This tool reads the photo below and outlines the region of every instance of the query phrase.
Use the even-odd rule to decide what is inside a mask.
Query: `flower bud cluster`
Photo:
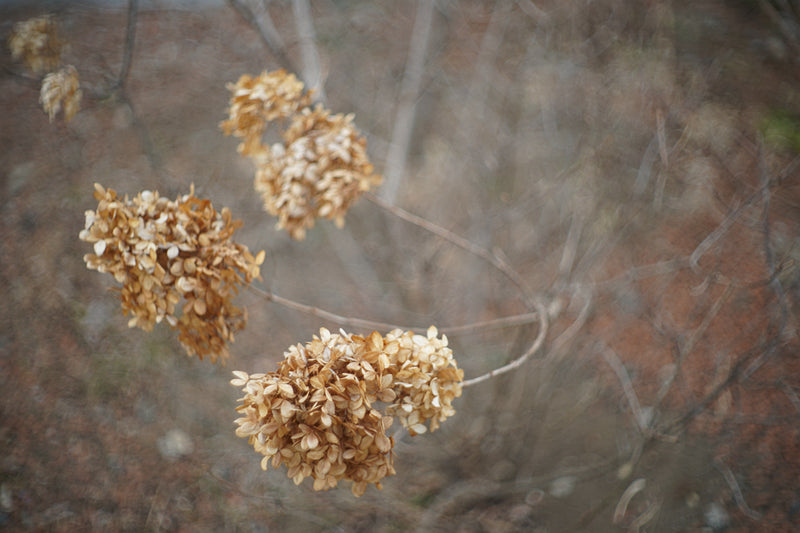
[[[94,252],[84,256],[87,268],[111,274],[121,286],[119,295],[124,313],[132,315],[128,325],[148,331],[163,320],[179,332],[179,339],[188,354],[224,361],[229,355],[226,343],[234,341],[234,333],[243,328],[246,322],[246,310],[236,307],[231,300],[241,286],[260,276],[259,266],[264,260],[264,251],[254,257],[245,246],[231,241],[233,234],[242,222],[233,220],[227,207],[218,213],[209,201],[196,198],[193,191],[172,201],[159,196],[158,192],[144,191],[131,200],[119,197],[115,191],[96,184],[94,196],[98,203],[97,209],[86,211],[86,224],[78,237],[93,244]]]
[[[314,479],[313,490],[328,490],[343,480],[353,481],[352,491],[355,496],[361,496],[369,483],[380,489],[383,478],[394,473],[392,448],[395,440],[386,434],[395,413],[412,435],[425,432],[424,422],[430,420],[432,432],[448,416],[455,414],[450,401],[461,394],[462,370],[458,369],[444,337],[438,340],[436,328],[431,327],[426,338],[397,330],[384,337],[376,331],[366,337],[344,333],[334,334],[324,328],[310,342],[289,347],[277,371],[252,375],[236,370],[232,385],[243,388],[245,396],[239,400],[236,435],[247,438],[256,451],[264,455],[260,466],[266,470],[270,462],[274,468],[286,463],[289,477],[298,485],[308,476]],[[386,406],[386,415],[378,409],[382,405]]]
[[[353,125],[353,115],[332,114],[319,104],[312,110],[310,92],[303,92],[303,84],[293,75],[280,70],[271,73],[265,72],[258,77],[244,76],[234,85],[228,85],[232,93],[228,119],[221,124],[223,131],[243,139],[238,151],[252,158],[256,165],[255,189],[261,194],[265,210],[278,218],[277,227],[288,231],[293,238],[302,240],[317,218],[333,219],[340,228],[348,209],[362,194],[381,182],[366,154],[366,140]],[[279,121],[289,124],[281,134],[283,142],[267,145],[262,138],[269,121]]]

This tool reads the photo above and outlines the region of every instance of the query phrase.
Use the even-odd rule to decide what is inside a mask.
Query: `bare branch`
[[[343,316],[317,307],[304,304],[280,296],[271,291],[259,288],[251,284],[249,288],[267,300],[290,309],[336,323],[342,326],[387,331],[395,329],[422,331],[426,330],[428,326],[407,326]],[[481,330],[494,329],[524,325],[540,320],[538,311],[462,325],[437,327],[440,333],[450,335],[469,333],[474,333]]]
[[[614,371],[622,387],[633,414],[636,425],[640,432],[644,434],[649,433],[648,423],[639,403],[635,390],[626,369],[614,350],[607,346],[601,346],[599,351],[606,362]]]
[[[135,41],[135,32],[137,23],[138,11],[138,0],[129,0],[128,5],[128,12],[126,36],[123,54],[123,58],[121,68],[117,80],[111,90],[123,88],[129,74],[132,62],[133,52]]]
[[[404,177],[407,157],[416,110],[416,105],[420,89],[430,37],[433,17],[433,0],[418,0],[414,24],[410,38],[409,47],[409,53],[398,99],[398,105],[394,121],[394,127],[384,171],[384,185],[382,189],[382,198],[391,203],[395,203],[400,184]]]
[[[535,304],[538,310],[538,316],[540,327],[537,337],[527,350],[518,358],[507,364],[482,375],[462,382],[464,388],[486,381],[492,378],[508,372],[517,368],[523,364],[536,352],[540,349],[544,342],[548,328],[548,320],[547,313],[542,304],[538,300]]]
[[[308,88],[314,91],[314,96],[316,100],[325,102],[326,98],[324,87],[323,77],[320,66],[319,55],[315,42],[315,34],[309,0],[293,0],[292,5],[300,46],[303,68],[303,78]]]
[[[746,516],[754,520],[761,520],[761,514],[749,507],[746,502],[739,486],[732,472],[722,460],[717,457],[714,461],[715,466],[720,472],[731,490],[738,507]]]
[[[260,17],[255,14],[252,9],[241,0],[228,0],[229,5],[234,8],[239,15],[252,27],[256,30],[263,43],[276,57],[280,65],[290,72],[298,72],[293,62],[289,56],[286,48],[269,15],[268,11],[264,8],[260,14]]]
[[[364,197],[401,219],[418,226],[487,261],[509,278],[520,291],[529,309],[533,308],[532,304],[533,300],[520,275],[507,263],[496,255],[485,249],[474,244],[466,239],[423,218],[406,211],[377,196],[365,192]]]

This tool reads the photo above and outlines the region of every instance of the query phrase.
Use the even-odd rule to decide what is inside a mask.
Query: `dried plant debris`
[[[333,219],[339,228],[343,225],[345,214],[362,193],[378,186],[381,182],[366,154],[366,140],[353,124],[353,115],[332,114],[322,106],[310,107],[310,93],[302,91],[304,85],[293,75],[280,70],[272,73],[264,72],[257,79],[246,75],[229,88],[233,93],[229,110],[229,119],[220,124],[224,132],[243,139],[238,151],[252,158],[256,166],[255,189],[261,194],[265,210],[278,218],[277,227],[288,231],[293,238],[302,240],[317,218]],[[281,133],[283,142],[268,146],[263,143],[263,135],[269,121],[280,121],[288,126]]]
[[[82,94],[77,71],[74,66],[69,65],[59,71],[48,74],[44,79],[41,87],[40,100],[44,109],[48,113],[51,123],[55,116],[63,107],[64,117],[68,123],[79,110]]]
[[[152,191],[143,191],[131,200],[127,196],[120,198],[115,191],[96,184],[94,196],[98,201],[98,209],[86,211],[85,227],[80,233],[80,239],[94,244],[94,253],[83,256],[88,268],[113,275],[116,281],[122,285],[118,290],[124,313],[132,316],[128,324],[149,331],[158,323],[165,321],[179,332],[179,339],[189,356],[208,357],[214,362],[226,360],[229,356],[227,345],[246,324],[246,310],[235,306],[231,301],[241,287],[260,277],[259,267],[266,253],[262,251],[254,257],[246,246],[232,242],[232,236],[242,222],[233,220],[229,209],[215,210],[210,201],[195,198],[193,186],[190,193],[171,201]]]
[[[62,50],[64,44],[58,37],[57,25],[52,15],[45,15],[16,23],[8,42],[13,59],[23,61],[32,72],[39,73],[53,71],[60,63]]]
[[[392,450],[395,440],[386,434],[395,414],[412,435],[424,432],[428,420],[432,431],[438,428],[439,422],[455,413],[450,402],[461,394],[462,370],[458,369],[447,344],[447,337],[437,338],[437,329],[431,326],[426,337],[397,329],[384,337],[377,332],[364,337],[340,331],[337,335],[324,328],[309,342],[292,346],[286,351],[277,371],[255,375],[236,370],[232,385],[243,388],[245,395],[237,409],[242,416],[236,420],[238,436],[247,438],[256,451],[264,455],[260,466],[266,470],[270,462],[275,469],[285,463],[290,478],[298,485],[308,476],[314,479],[313,490],[325,490],[335,487],[342,480],[353,481],[352,493],[360,497],[370,483],[381,489],[381,479],[394,473]],[[386,404],[386,415],[378,409]]]

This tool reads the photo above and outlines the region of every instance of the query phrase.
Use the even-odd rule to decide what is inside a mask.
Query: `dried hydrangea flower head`
[[[234,341],[234,333],[242,329],[246,322],[246,311],[235,306],[231,300],[241,286],[260,276],[259,266],[264,260],[263,250],[255,258],[245,246],[231,241],[233,233],[242,223],[233,220],[227,207],[218,213],[209,201],[195,198],[193,186],[190,193],[172,201],[159,196],[157,192],[143,191],[131,200],[119,197],[115,191],[95,184],[95,197],[98,202],[98,209],[86,211],[86,226],[80,233],[80,239],[93,243],[94,253],[83,256],[88,268],[112,274],[121,287],[119,293],[124,313],[132,315],[128,325],[149,331],[158,323],[165,321],[179,332],[179,339],[188,354],[224,361],[230,355],[226,343]],[[179,314],[175,311],[183,300]]]
[[[278,217],[277,227],[286,229],[294,239],[302,240],[317,218],[332,219],[342,228],[346,212],[362,193],[380,184],[382,178],[374,173],[374,169],[366,154],[366,141],[353,124],[353,115],[331,115],[328,110],[318,106],[313,110],[306,108],[292,116],[290,127],[283,133],[284,143],[275,145],[264,155],[256,173],[255,188],[261,193],[265,209],[271,214]]]
[[[323,327],[311,342],[290,347],[276,372],[251,375],[237,370],[232,385],[243,388],[245,396],[239,400],[236,435],[247,438],[256,451],[264,455],[261,466],[266,470],[271,458],[272,467],[287,464],[289,477],[298,485],[308,476],[314,479],[313,490],[325,490],[335,487],[341,479],[353,481],[352,492],[359,497],[372,482],[380,489],[383,477],[394,474],[392,450],[394,442],[385,432],[392,422],[391,416],[384,416],[376,407],[388,404],[387,415],[396,414],[412,436],[426,431],[425,421],[430,421],[431,430],[436,430],[440,421],[455,413],[450,402],[461,393],[462,371],[457,368],[445,338],[438,339],[436,328],[431,327],[426,337],[396,329],[385,337],[376,332],[364,337],[345,333],[333,334]]]
[[[289,477],[298,485],[308,476],[314,479],[313,490],[325,490],[335,487],[342,480],[353,481],[352,492],[357,496],[363,494],[368,484],[374,484],[380,489],[383,477],[394,474],[392,449],[394,440],[385,434],[393,419],[381,414],[373,405],[378,401],[391,401],[394,397],[388,359],[379,348],[383,341],[377,333],[367,338],[345,334],[333,334],[324,328],[310,342],[290,347],[276,372],[249,375],[238,370],[232,384],[243,387],[245,393],[237,410],[243,416],[236,420],[238,436],[247,438],[256,451],[264,455],[260,466],[266,470],[271,458],[273,468],[286,463]]]
[[[387,409],[387,414],[398,417],[401,423],[413,435],[424,433],[426,429],[425,422],[429,422],[431,431],[436,430],[441,422],[456,412],[451,405],[454,398],[461,396],[462,390],[463,370],[458,368],[445,335],[439,338],[437,329],[431,325],[426,335],[415,335],[412,331],[393,330],[385,336],[385,352],[389,355],[394,372],[394,390],[398,396]]]
[[[228,119],[221,124],[224,133],[244,139],[238,148],[239,152],[252,158],[256,165],[255,189],[262,195],[265,209],[278,218],[277,227],[288,231],[293,238],[302,240],[317,218],[333,219],[340,228],[348,209],[362,193],[380,184],[381,178],[376,173],[366,154],[366,140],[353,125],[353,115],[333,115],[320,105],[312,110],[310,93],[303,91],[303,84],[293,75],[281,70],[273,72],[264,72],[258,77],[242,76],[236,84],[227,86],[232,92]],[[278,121],[289,126],[281,134],[284,141],[267,147],[262,138],[268,123]]]
[[[311,100],[310,93],[304,92],[304,84],[293,75],[282,69],[272,72],[265,71],[257,77],[242,75],[235,84],[228,84],[227,88],[233,93],[230,103],[228,120],[222,122],[220,126],[226,135],[233,135],[244,140],[237,148],[242,155],[255,155],[263,149],[262,136],[269,122],[289,117],[298,110],[310,105]]]
[[[69,122],[79,110],[82,92],[79,88],[79,79],[75,66],[69,65],[58,71],[48,74],[43,81],[40,94],[40,101],[48,114],[51,122],[63,106],[65,120]]]
[[[9,39],[9,47],[15,60],[22,59],[31,70],[37,73],[49,71],[59,66],[63,44],[58,37],[56,23],[52,15],[45,15],[16,23]]]

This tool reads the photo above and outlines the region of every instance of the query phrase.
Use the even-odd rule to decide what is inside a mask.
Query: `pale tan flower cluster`
[[[79,82],[77,70],[71,64],[58,71],[48,74],[43,81],[40,94],[40,101],[48,114],[51,122],[63,106],[65,120],[69,122],[79,110],[82,92],[79,88]]]
[[[353,124],[353,115],[332,114],[322,106],[310,107],[310,93],[303,91],[303,84],[293,75],[281,70],[270,73],[265,71],[258,78],[244,76],[234,85],[228,85],[233,94],[229,110],[229,119],[221,124],[223,131],[243,139],[238,151],[252,158],[257,166],[255,188],[262,196],[265,209],[278,218],[277,227],[287,230],[294,239],[302,240],[317,218],[333,219],[340,228],[347,211],[361,194],[380,184],[382,178],[375,173],[366,153],[366,140]],[[269,146],[263,142],[263,135],[269,121],[279,121],[288,125],[281,133],[283,142]]]
[[[50,71],[59,66],[63,44],[58,36],[56,23],[52,15],[45,15],[16,23],[9,39],[9,46],[14,60],[22,59],[31,70],[37,73]]]
[[[266,470],[270,461],[275,468],[286,463],[289,477],[298,485],[308,476],[314,479],[313,490],[325,490],[335,487],[342,480],[353,481],[352,492],[357,497],[363,494],[368,484],[375,484],[380,490],[382,478],[394,474],[392,449],[395,441],[385,434],[393,419],[377,410],[380,404],[388,405],[387,414],[396,414],[413,435],[425,432],[424,422],[430,419],[432,432],[438,427],[438,423],[454,413],[451,402],[454,397],[460,396],[463,371],[458,369],[444,338],[438,340],[436,328],[431,327],[426,338],[397,330],[383,338],[377,331],[366,337],[344,333],[334,334],[324,328],[310,342],[289,347],[277,371],[251,375],[237,370],[231,383],[246,392],[237,409],[242,416],[236,420],[238,436],[247,438],[256,451],[264,455],[260,466]]]
[[[446,337],[437,338],[437,329],[433,326],[428,329],[427,335],[417,335],[397,329],[392,331],[385,336],[385,344],[394,353],[396,343],[397,351],[391,356],[394,367],[394,388],[398,398],[387,408],[387,414],[398,417],[401,423],[413,435],[426,432],[424,423],[429,421],[431,431],[436,430],[441,422],[455,413],[451,403],[453,399],[460,396],[462,391],[463,370],[458,369]]]
[[[227,88],[233,95],[230,102],[229,119],[222,122],[220,126],[226,135],[232,135],[243,140],[237,150],[243,155],[255,155],[263,151],[262,137],[269,122],[290,117],[299,109],[309,106],[311,102],[310,93],[304,93],[304,84],[293,75],[282,69],[274,72],[265,71],[257,77],[242,75],[236,84],[227,84]]]
[[[259,266],[264,260],[263,250],[255,258],[246,247],[230,240],[241,222],[232,220],[230,211],[225,207],[218,213],[208,200],[196,199],[193,186],[190,193],[172,201],[159,196],[157,192],[143,191],[131,200],[119,197],[115,191],[95,184],[95,197],[98,201],[97,211],[86,211],[85,229],[80,232],[80,239],[93,243],[94,253],[83,256],[88,268],[112,274],[121,287],[119,293],[124,313],[132,315],[128,325],[148,331],[163,320],[179,332],[179,339],[188,354],[224,361],[230,355],[226,343],[234,341],[234,333],[243,328],[246,322],[246,311],[233,305],[231,299],[238,291],[238,287],[260,277]]]

